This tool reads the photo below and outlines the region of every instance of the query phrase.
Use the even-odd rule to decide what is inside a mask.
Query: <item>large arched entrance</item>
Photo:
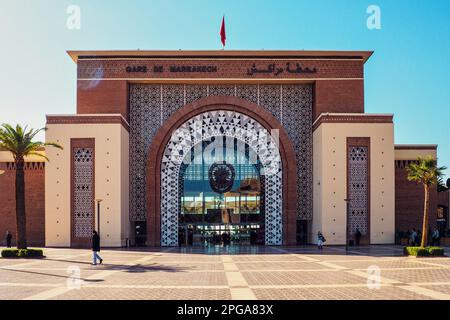
[[[282,170],[277,138],[255,120],[239,112],[219,109],[202,113],[188,120],[174,131],[164,151],[161,167],[161,245],[166,246],[176,246],[179,242],[179,221],[185,226],[189,224],[187,243],[192,244],[192,236],[209,236],[216,233],[239,233],[240,229],[256,228],[264,231],[265,243],[271,245],[282,245]],[[265,200],[261,206],[261,196]],[[253,232],[244,231],[242,235]],[[223,230],[227,225],[229,230]]]
[[[295,210],[296,195],[295,182],[295,159],[294,152],[286,134],[275,118],[258,106],[242,99],[231,97],[209,97],[197,101],[178,110],[159,130],[150,149],[147,167],[147,189],[148,235],[149,245],[176,246],[182,243],[193,243],[192,236],[197,236],[196,242],[205,241],[215,233],[225,230],[239,241],[260,235],[258,242],[270,245],[294,244],[296,223]],[[254,243],[256,239],[248,239]]]

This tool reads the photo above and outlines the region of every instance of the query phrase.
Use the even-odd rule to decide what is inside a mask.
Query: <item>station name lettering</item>
[[[169,65],[171,66],[158,65],[150,66],[144,65],[136,66],[126,66],[125,70],[128,73],[146,73],[150,72],[157,73],[162,73],[166,72],[171,73],[218,73],[218,67],[213,65],[198,65],[194,66],[190,65]],[[251,76],[262,74],[266,74],[274,76],[278,76],[280,74],[291,74],[295,75],[306,74],[313,74],[318,71],[316,67],[311,68],[307,66],[305,67],[298,63],[294,64],[289,62],[284,65],[273,63],[263,66],[258,66],[254,64],[248,69],[246,75]]]
[[[169,70],[171,71],[169,72],[197,72],[210,73],[217,72],[217,67],[215,66],[170,66]]]
[[[168,67],[168,71],[171,73],[216,73],[218,69],[217,66],[208,65],[198,66],[183,66],[173,65]],[[128,73],[146,73],[150,71],[148,70],[153,70],[154,73],[163,73],[165,70],[164,66],[157,65],[153,66],[153,69],[146,67],[148,66],[142,65],[144,66],[127,66],[125,70]]]
[[[146,73],[147,71],[147,66],[127,66],[126,68],[126,72],[129,73]]]

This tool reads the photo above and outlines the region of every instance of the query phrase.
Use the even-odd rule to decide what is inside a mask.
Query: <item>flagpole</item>
[[[225,45],[223,42],[222,50],[224,51],[225,47]],[[225,16],[224,12],[223,14],[223,22],[225,22],[224,18]]]
[[[225,15],[223,14],[222,22],[220,32],[221,39],[222,45],[222,50],[226,49],[225,48],[226,37],[225,24]]]

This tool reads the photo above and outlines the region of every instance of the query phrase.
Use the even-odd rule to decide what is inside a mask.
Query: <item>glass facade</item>
[[[186,155],[180,170],[181,193],[179,223],[179,241],[181,245],[238,244],[261,244],[264,240],[264,210],[263,206],[264,190],[261,180],[261,165],[257,156],[247,144],[235,138],[220,136],[199,143]]]

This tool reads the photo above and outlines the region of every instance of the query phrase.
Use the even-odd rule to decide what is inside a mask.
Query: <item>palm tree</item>
[[[443,171],[447,169],[446,167],[437,167],[437,160],[430,156],[424,157],[419,157],[417,162],[413,162],[408,165],[407,170],[407,179],[410,181],[414,181],[420,183],[424,186],[425,199],[424,197],[424,212],[423,219],[422,232],[421,247],[425,247],[427,243],[428,227],[429,205],[429,200],[430,188],[434,185],[439,183],[442,179],[443,175]]]
[[[48,161],[49,159],[44,155],[38,152],[39,149],[46,146],[52,146],[61,149],[63,148],[59,145],[55,143],[32,142],[33,138],[41,131],[47,128],[36,129],[38,130],[30,129],[27,132],[27,125],[23,128],[17,124],[15,128],[8,124],[3,124],[0,128],[0,147],[9,151],[13,154],[16,169],[15,184],[16,212],[16,230],[17,248],[20,249],[27,249],[26,228],[25,197],[24,164],[24,157],[32,155],[44,158]]]

